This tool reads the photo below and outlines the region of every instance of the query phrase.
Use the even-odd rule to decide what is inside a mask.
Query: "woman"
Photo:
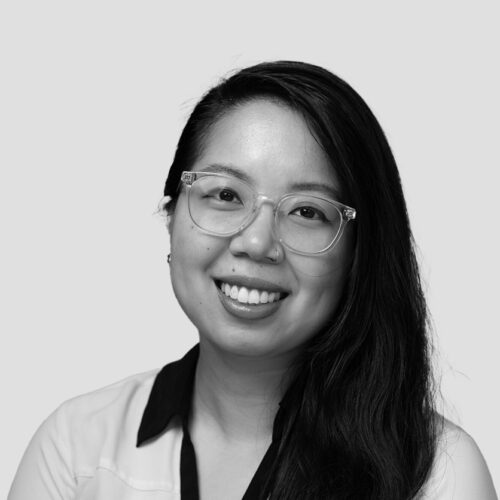
[[[243,69],[208,92],[194,109],[182,133],[167,181],[161,207],[166,213],[171,242],[170,268],[173,287],[178,301],[199,332],[200,342],[182,360],[65,403],[41,426],[24,455],[10,494],[9,499],[258,499],[463,499],[488,500],[497,498],[486,465],[473,440],[464,431],[439,417],[434,410],[427,333],[427,317],[398,170],[383,132],[365,103],[346,83],[322,68],[298,62],[275,62]]]

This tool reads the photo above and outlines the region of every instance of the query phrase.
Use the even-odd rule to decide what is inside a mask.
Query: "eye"
[[[292,215],[296,215],[306,219],[315,220],[321,220],[323,221],[327,219],[324,214],[319,210],[312,207],[300,207],[291,212]]]
[[[238,197],[237,194],[227,189],[222,189],[218,194],[218,198],[223,201],[230,202],[232,202],[239,198]]]

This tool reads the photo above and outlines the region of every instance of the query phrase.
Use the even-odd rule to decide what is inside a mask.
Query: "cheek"
[[[187,210],[184,200],[179,200],[170,228],[170,244],[172,256],[172,263],[185,263],[188,261],[198,261],[197,256],[200,246],[200,240],[204,236],[198,230],[192,221]]]
[[[301,325],[301,329],[304,334],[308,332],[304,339],[311,337],[323,329],[325,325],[329,323],[335,315],[337,311],[339,302],[344,289],[346,272],[343,267],[335,266],[335,270],[325,264],[324,269],[325,273],[319,276],[309,276],[303,279],[300,288],[301,291],[297,297],[298,301],[295,305],[299,314]]]
[[[321,294],[321,290],[330,291],[334,289],[342,288],[350,269],[352,259],[347,249],[339,248],[333,254],[313,257],[303,257],[290,254],[288,258],[298,281],[302,283],[305,288],[315,289]]]
[[[197,229],[191,226],[182,232],[182,236],[178,233],[171,239],[171,250],[172,256],[170,269],[173,280],[181,279],[186,283],[200,278],[201,274],[208,266],[212,256],[213,246],[206,242],[204,238],[198,234]]]
[[[203,313],[209,319],[206,306],[211,289],[214,285],[210,278],[209,268],[214,259],[213,246],[196,228],[189,224],[182,232],[173,232],[171,244],[172,258],[170,265],[170,275],[173,290],[179,304],[191,322],[199,328],[205,319],[199,315]]]
[[[343,293],[349,273],[351,262],[350,246],[346,244],[333,248],[332,253],[321,256],[303,258],[293,266],[299,286],[299,293],[298,298],[302,306],[298,309],[309,311],[309,321],[313,323],[316,328],[329,319],[335,314],[339,301]]]
[[[334,289],[342,289],[349,273],[351,268],[354,251],[354,236],[348,226],[340,240],[334,248],[324,254],[320,254],[316,256],[301,256],[289,252],[287,256],[291,264],[298,279],[310,283],[310,286],[319,290],[324,289],[329,293]]]
[[[174,290],[179,301],[185,301],[196,295],[203,294],[212,283],[210,277],[210,267],[223,250],[223,241],[202,233],[193,223],[185,211],[179,210],[171,227],[170,245],[172,257],[170,265],[170,273]]]
[[[338,267],[335,269],[324,270],[328,271],[319,276],[308,276],[307,280],[303,279],[301,288],[304,290],[304,299],[309,303],[310,307],[314,308],[319,315],[330,315],[334,313],[338,302],[343,292],[346,280],[346,274],[344,268]]]

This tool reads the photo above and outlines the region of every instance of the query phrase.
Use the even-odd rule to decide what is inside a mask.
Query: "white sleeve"
[[[424,494],[422,498],[432,500],[498,500],[490,473],[486,463],[477,445],[471,436],[466,433],[463,429],[448,422],[446,430],[437,451],[434,468]]]
[[[74,498],[76,484],[72,470],[68,429],[63,404],[45,420],[36,432],[26,450],[19,466],[9,493],[7,500],[70,500]]]

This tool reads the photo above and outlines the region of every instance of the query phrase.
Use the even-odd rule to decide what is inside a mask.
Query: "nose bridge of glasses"
[[[269,225],[269,229],[274,238],[276,237],[275,216],[277,204],[271,197],[261,194],[256,194],[251,212],[249,217],[244,225],[239,231],[242,231],[246,229],[250,226],[254,225],[255,221],[261,217],[262,207],[267,204],[271,206],[271,211],[272,219]]]
[[[272,198],[266,195],[260,193],[256,195],[254,205],[254,209],[252,209],[256,212],[259,212],[261,208],[264,204],[268,204],[271,205],[274,214],[278,205],[278,203]]]

